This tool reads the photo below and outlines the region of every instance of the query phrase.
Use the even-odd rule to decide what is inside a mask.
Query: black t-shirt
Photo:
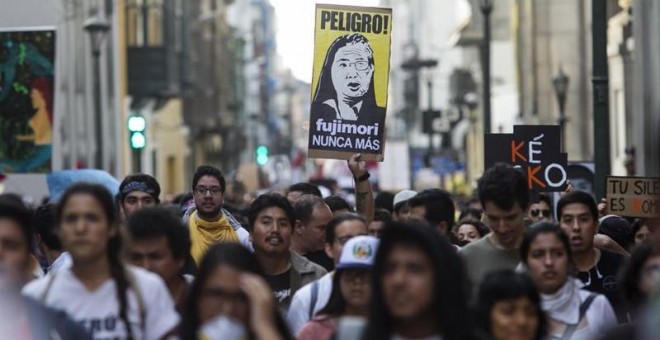
[[[617,281],[617,276],[620,269],[627,260],[623,255],[607,251],[601,249],[601,254],[600,259],[596,265],[588,271],[582,272],[578,272],[578,278],[585,284],[584,288],[590,291],[602,294],[606,296],[613,308],[620,324],[628,321],[627,310],[626,305],[619,293],[619,285]]]
[[[334,262],[331,258],[327,256],[326,252],[322,250],[306,253],[304,257],[310,261],[323,267],[328,272],[334,271]]]
[[[279,304],[283,303],[291,294],[291,286],[290,282],[291,274],[291,268],[285,272],[281,274],[270,276],[272,275],[265,275],[265,278],[272,290],[275,298]]]

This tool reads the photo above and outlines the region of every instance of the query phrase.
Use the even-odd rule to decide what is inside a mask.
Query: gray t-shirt
[[[468,278],[472,286],[473,298],[475,297],[481,283],[487,274],[493,271],[504,269],[509,269],[514,270],[520,261],[519,249],[507,250],[496,247],[491,239],[491,235],[487,235],[479,240],[472,243],[461,249],[459,253],[465,262]]]

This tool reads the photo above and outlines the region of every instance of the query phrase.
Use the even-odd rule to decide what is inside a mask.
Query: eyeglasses
[[[541,214],[545,217],[547,218],[551,216],[551,211],[548,209],[533,209],[529,211],[533,217],[538,217],[540,213]]]
[[[338,65],[339,67],[344,68],[354,66],[354,68],[358,71],[364,71],[368,69],[370,65],[368,61],[357,61],[352,63],[344,62],[339,62]]]
[[[220,187],[216,186],[207,188],[203,186],[199,186],[194,189],[194,193],[200,196],[204,196],[210,192],[212,196],[216,196],[222,193],[222,191]]]

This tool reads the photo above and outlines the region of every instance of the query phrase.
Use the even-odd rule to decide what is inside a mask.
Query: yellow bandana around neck
[[[208,248],[215,243],[239,242],[238,235],[224,214],[223,214],[219,220],[211,222],[203,220],[199,217],[197,211],[194,211],[189,218],[189,226],[191,242],[191,254],[196,263],[199,265]]]

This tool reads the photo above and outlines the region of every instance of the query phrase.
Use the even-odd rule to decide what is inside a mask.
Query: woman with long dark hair
[[[305,325],[297,335],[297,340],[328,340],[332,338],[339,318],[344,316],[357,317],[366,319],[371,298],[371,271],[378,246],[378,239],[372,236],[357,236],[350,239],[344,246],[333,277],[332,291],[328,303],[318,312],[316,317]]]
[[[96,184],[79,183],[72,186],[63,195],[56,209],[57,226],[63,247],[71,255],[72,265],[27,285],[24,289],[23,293],[38,300],[51,307],[63,310],[73,319],[84,326],[96,339],[118,338],[125,339],[160,339],[171,335],[179,322],[179,317],[174,308],[174,304],[162,280],[155,274],[122,263],[120,256],[122,241],[112,196],[104,187]]]
[[[212,246],[202,260],[195,280],[190,291],[181,331],[181,339],[196,339],[203,335],[206,339],[243,339],[276,340],[292,338],[283,319],[279,314],[271,290],[262,276],[262,269],[253,254],[240,244],[225,243]]]
[[[379,339],[469,339],[469,327],[467,313],[466,279],[462,263],[452,246],[434,230],[422,224],[393,222],[384,228],[374,265],[372,280],[372,296],[368,323],[362,337],[366,340]]]
[[[541,307],[540,297],[533,282],[529,276],[509,270],[500,270],[487,275],[480,287],[476,304],[476,320],[479,327],[492,340],[542,340],[546,332],[545,317]]]
[[[548,334],[552,339],[591,339],[604,333],[610,327],[618,324],[612,307],[605,296],[582,289],[584,285],[581,281],[573,276],[573,263],[570,243],[568,237],[557,224],[546,222],[540,222],[533,225],[525,234],[520,249],[521,260],[541,295],[542,309],[547,314]]]

